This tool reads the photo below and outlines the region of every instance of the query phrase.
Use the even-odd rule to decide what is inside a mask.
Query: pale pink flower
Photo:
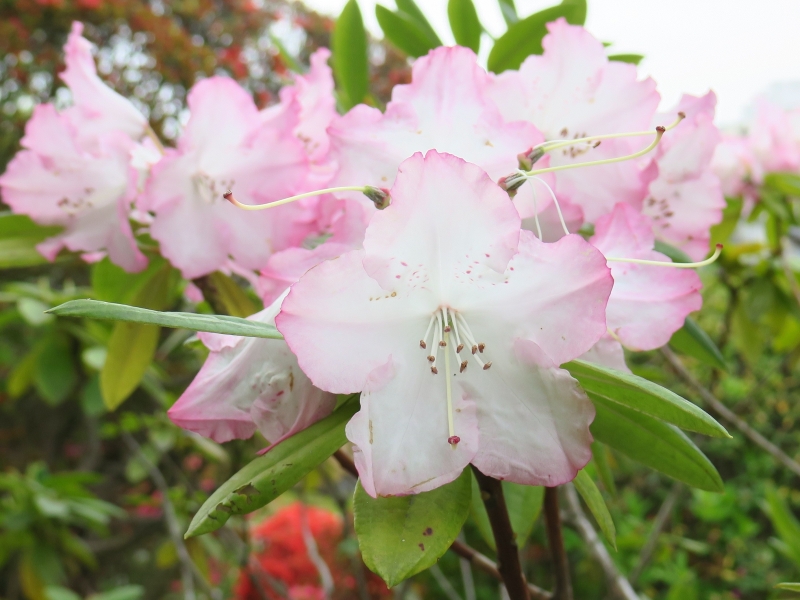
[[[665,345],[676,331],[682,327],[687,316],[702,307],[702,298],[699,292],[702,286],[699,276],[692,270],[614,261],[608,261],[614,284],[607,306],[607,326],[613,337],[631,350],[651,350]],[[649,219],[625,203],[618,203],[611,214],[599,218],[590,242],[608,258],[622,258],[669,262],[669,258],[653,249],[655,240]]]
[[[150,232],[160,244],[162,254],[188,278],[194,278],[217,270],[231,258],[241,266],[254,270],[261,268],[273,252],[299,244],[310,231],[313,214],[306,203],[297,202],[271,210],[253,213],[239,210],[222,198],[226,190],[232,188],[244,202],[253,204],[272,201],[297,193],[305,185],[308,172],[308,161],[303,145],[293,133],[298,124],[299,105],[293,101],[294,109],[276,110],[267,115],[259,113],[250,94],[232,80],[224,77],[212,77],[195,85],[189,93],[187,101],[191,116],[174,149],[167,149],[164,157],[154,168],[138,207],[155,213]]]
[[[631,372],[626,363],[622,344],[607,333],[591,349],[579,357],[582,360],[599,365],[627,373]]]
[[[291,289],[275,321],[304,371],[317,386],[332,393],[361,392],[361,410],[346,427],[363,487],[372,496],[409,494],[429,490],[453,480],[471,462],[487,475],[530,485],[555,485],[571,480],[589,459],[594,408],[579,386],[559,365],[586,352],[606,331],[605,310],[612,283],[603,255],[575,234],[548,245],[520,228],[520,217],[505,193],[481,169],[458,158],[431,151],[424,157],[417,153],[401,165],[391,192],[392,205],[374,215],[367,229],[363,250],[352,251],[310,269]]]
[[[503,120],[494,104],[486,95],[491,76],[477,64],[477,58],[471,50],[461,47],[440,47],[414,62],[411,84],[395,86],[385,112],[361,104],[335,120],[328,130],[331,140],[331,158],[339,169],[330,185],[370,185],[381,188],[391,187],[401,162],[416,152],[423,152],[434,149],[440,152],[449,152],[481,167],[495,180],[517,168],[517,155],[543,140],[541,134],[531,125],[524,123],[508,123]]]
[[[756,103],[756,115],[749,134],[751,147],[763,170],[767,172],[782,171],[795,171],[800,169],[800,108],[792,111],[786,110],[764,98],[760,98]]]
[[[72,95],[73,106],[65,110],[64,114],[74,125],[81,143],[85,145],[92,145],[98,137],[110,131],[120,131],[137,141],[145,132],[148,126],[147,119],[131,102],[107,86],[98,76],[89,41],[82,37],[83,23],[73,22],[71,32],[64,48],[66,69],[59,75],[69,88]]]
[[[699,98],[685,94],[675,109],[659,116],[656,122],[672,121],[680,111],[687,116],[679,126],[668,132],[655,152],[648,170],[656,177],[650,182],[642,211],[652,219],[656,238],[682,250],[695,260],[701,260],[709,251],[710,227],[721,221],[722,211],[726,205],[719,178],[713,171],[711,164],[715,149],[722,137],[713,122],[716,97],[712,91]]]
[[[208,358],[190,385],[168,412],[170,419],[179,426],[219,442],[248,438],[258,431],[273,445],[308,427],[331,413],[336,406],[336,397],[314,387],[298,366],[296,359],[283,340],[248,338],[200,332],[199,337],[210,351]],[[281,295],[272,305],[248,319],[273,325],[283,299]]]
[[[543,40],[544,53],[540,56],[529,56],[518,71],[507,71],[497,76],[490,88],[490,95],[507,121],[527,120],[543,133],[547,141],[648,129],[659,102],[659,96],[651,79],[637,80],[636,66],[608,60],[602,44],[581,27],[569,25],[564,19],[548,24],[549,33]],[[622,162],[583,169],[567,170],[556,173],[556,190],[558,196],[580,206],[589,222],[610,211],[616,203],[622,201],[640,208],[646,184],[636,163]],[[591,144],[582,143],[551,152],[551,165],[558,165],[605,159],[629,154],[645,145],[641,137],[605,140],[596,148]]]
[[[712,161],[712,169],[719,178],[724,196],[731,197],[745,195],[751,198],[755,195],[754,187],[761,184],[763,177],[763,171],[761,165],[755,155],[749,137],[734,135],[723,135],[721,141],[715,150]]]
[[[3,200],[14,212],[28,215],[39,224],[64,226],[63,232],[39,245],[38,250],[51,262],[63,247],[76,252],[87,253],[87,258],[97,259],[104,251],[114,263],[129,271],[140,271],[148,262],[137,248],[128,219],[130,204],[136,192],[138,173],[131,166],[131,152],[135,143],[122,131],[111,131],[94,137],[91,151],[82,146],[75,126],[50,104],[37,106],[28,122],[21,144],[24,149],[14,157],[0,179]]]

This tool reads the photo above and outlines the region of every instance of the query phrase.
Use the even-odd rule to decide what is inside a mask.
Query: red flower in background
[[[343,523],[340,516],[327,510],[294,502],[252,528],[251,534],[255,549],[251,557],[249,568],[242,571],[235,589],[236,600],[262,600],[264,592],[270,600],[285,598],[284,591],[291,600],[322,600],[325,596],[320,571],[312,560],[304,539],[304,528],[314,539],[319,556],[330,571],[333,581],[332,599],[352,598],[358,583],[352,572],[350,561],[337,550],[343,536]],[[390,598],[392,594],[378,577],[365,571],[370,596],[375,599]]]

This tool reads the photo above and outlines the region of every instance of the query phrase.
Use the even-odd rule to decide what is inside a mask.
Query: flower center
[[[460,441],[460,437],[455,435],[453,420],[451,376],[453,376],[450,363],[450,350],[451,348],[459,364],[459,372],[464,373],[470,361],[464,359],[461,354],[466,349],[475,361],[483,370],[488,370],[492,365],[492,361],[484,362],[480,355],[484,353],[487,344],[477,341],[462,314],[448,307],[440,307],[432,315],[424,335],[419,342],[420,348],[430,350],[427,359],[432,374],[437,375],[439,371],[437,364],[440,348],[444,356],[446,392],[449,436],[448,441],[454,449]],[[454,345],[451,335],[456,339]]]
[[[234,180],[222,180],[218,181],[204,172],[200,171],[192,177],[192,181],[195,187],[197,194],[205,204],[213,204],[219,198],[225,190],[233,185]]]

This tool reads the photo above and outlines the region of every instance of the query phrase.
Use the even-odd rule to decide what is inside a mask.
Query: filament
[[[241,209],[250,211],[261,210],[272,208],[286,204],[302,199],[332,193],[350,191],[366,192],[368,188],[364,186],[346,186],[342,187],[338,187],[322,189],[293,196],[272,202],[256,205],[249,205],[243,204],[237,200],[229,189],[223,196],[223,197],[234,205]]]
[[[445,347],[444,353],[445,359],[446,401],[447,399],[448,439],[452,448],[456,447],[457,442],[454,443],[455,437],[453,418],[452,397],[452,386],[451,381],[452,373],[450,363],[450,355]],[[449,332],[444,332],[444,341],[449,344]]]
[[[533,147],[532,150],[540,150],[547,152],[585,142],[588,143],[610,139],[644,136],[653,134],[652,130],[642,131],[619,133],[605,134],[572,139],[554,140],[545,141]],[[665,131],[669,131],[674,128],[686,117],[685,113],[679,112],[675,121],[671,125],[664,127]]]
[[[550,194],[554,203],[565,235],[569,235],[570,233],[565,222],[559,203],[554,192],[547,182],[540,178],[535,176],[529,177],[529,179],[538,181],[546,187]],[[537,215],[536,223],[540,240],[542,239],[541,232]],[[534,194],[535,196],[535,189]]]
[[[717,244],[714,253],[708,258],[702,261],[691,263],[678,263],[666,261],[658,261],[641,259],[625,258],[615,258],[605,257],[608,262],[622,262],[655,266],[678,268],[685,268],[690,269],[699,268],[714,263],[722,253],[723,244]]]
[[[537,195],[536,188],[531,181],[531,187],[533,195],[534,216],[537,233],[540,240],[543,239],[541,227],[539,219],[537,200]]]
[[[561,165],[528,171],[523,171],[526,175],[533,176],[549,172],[553,172],[581,167],[596,166],[631,160],[646,155],[657,147],[665,131],[664,127],[660,126],[656,128],[655,138],[652,143],[645,148],[635,153],[619,157],[586,162]]]

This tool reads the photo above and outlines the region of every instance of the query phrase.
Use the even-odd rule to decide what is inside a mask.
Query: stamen
[[[243,204],[235,199],[231,190],[226,191],[223,195],[224,198],[240,209],[252,211],[272,208],[293,202],[302,199],[331,193],[349,191],[358,191],[366,194],[373,189],[368,186],[344,186],[338,187],[330,188],[304,193],[268,203],[256,205],[249,205]]]
[[[454,450],[457,444],[460,440],[454,433],[453,413],[452,402],[452,387],[451,380],[452,376],[449,353],[445,351],[445,363],[447,412],[448,424],[448,433],[449,431],[448,442]],[[449,341],[449,332],[445,331],[444,336],[445,342]]]
[[[435,321],[435,314],[430,318],[429,324],[423,337],[420,343],[420,347],[424,349],[427,347],[427,342],[428,336]]]
[[[480,344],[476,343],[473,335],[461,313],[455,313],[456,317],[459,321],[459,324],[466,340],[472,345],[472,355],[474,360],[483,368],[485,368],[485,364],[477,354],[478,352],[482,352],[485,347],[485,344]]]
[[[531,180],[531,187],[533,195],[534,216],[537,233],[539,239],[542,240],[543,238],[542,231],[539,218],[539,214],[537,200],[537,191]]]
[[[584,137],[570,140],[566,139],[560,140],[549,140],[537,145],[532,148],[532,151],[539,150],[545,152],[549,152],[584,142],[588,144],[596,142],[593,147],[598,147],[600,140],[651,135],[653,131],[637,131],[635,132],[615,133]],[[669,131],[677,126],[686,116],[683,112],[679,112],[675,121],[663,130]]]
[[[526,175],[531,176],[549,172],[553,172],[576,168],[616,163],[634,159],[645,155],[657,147],[666,129],[661,126],[656,128],[656,136],[653,142],[645,148],[635,153],[619,157],[581,163],[574,163],[544,168],[525,172]]]
[[[716,248],[712,256],[700,262],[688,263],[679,263],[664,261],[656,261],[643,259],[613,258],[605,257],[608,262],[622,262],[640,264],[653,266],[657,266],[677,268],[686,268],[690,269],[699,268],[713,263],[717,260],[721,253],[723,248],[723,244],[716,244]]]
[[[565,235],[569,235],[570,233],[565,222],[560,206],[560,205],[554,192],[546,181],[536,176],[530,176],[523,171],[519,172],[526,176],[531,182],[531,186],[533,187],[532,179],[535,180],[543,184],[550,194],[555,206]],[[538,210],[535,219],[540,241],[542,239],[541,230],[538,218]],[[534,209],[537,210],[536,203],[535,187],[534,189]]]
[[[438,369],[436,366],[436,361],[440,344],[442,340],[442,333],[441,322],[439,321],[434,329],[432,353],[428,358],[431,363],[431,372],[434,374],[438,374]],[[438,311],[437,314],[438,317]]]

